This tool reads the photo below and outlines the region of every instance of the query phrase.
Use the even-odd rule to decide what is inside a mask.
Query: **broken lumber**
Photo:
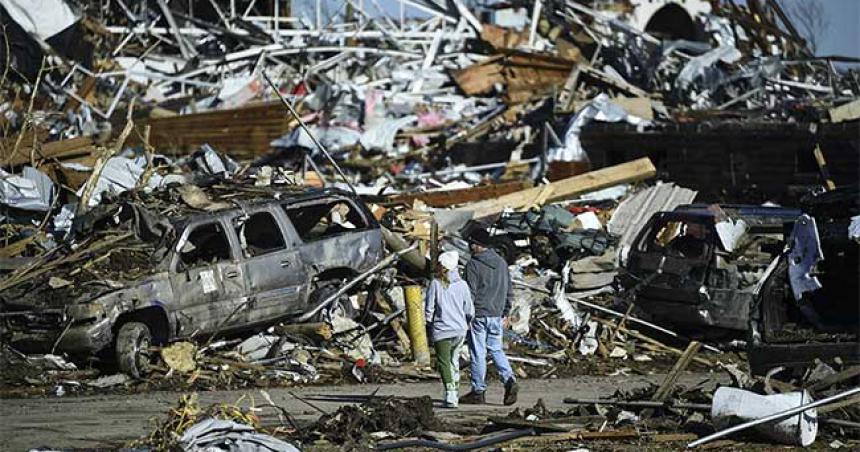
[[[836,373],[823,378],[819,381],[811,385],[808,389],[812,391],[817,391],[828,388],[843,381],[860,376],[860,365],[853,366]]]
[[[394,318],[390,324],[396,335],[397,336],[399,345],[404,352],[410,350],[411,344],[409,337],[405,330],[403,328],[402,321],[398,318]],[[377,304],[386,316],[394,313],[394,311],[384,295],[381,291],[377,290],[376,292],[375,299]]]
[[[570,199],[578,195],[620,184],[644,180],[656,176],[656,169],[649,158],[645,157],[633,161],[593,171],[554,182],[547,185],[531,188],[499,197],[467,205],[455,210],[460,211],[472,211],[474,218],[484,218],[501,213],[507,207],[518,209],[524,207],[538,198],[545,188],[549,186],[552,191],[546,202],[552,202]]]
[[[701,347],[701,343],[697,341],[692,341],[677,361],[658,389],[653,396],[653,400],[659,402],[665,401],[671,393],[671,391],[675,384],[681,372],[687,368],[692,359]]]
[[[486,185],[462,189],[433,191],[414,193],[405,193],[393,195],[388,197],[387,202],[391,203],[412,205],[415,200],[419,200],[430,206],[439,208],[479,201],[485,199],[490,199],[523,190],[531,187],[532,183],[525,181],[513,181],[496,184]]]
[[[299,335],[314,338],[318,338],[325,341],[332,339],[332,328],[328,323],[322,322],[317,322],[313,323],[289,324],[275,326],[274,329],[275,334],[280,335],[288,334],[289,335]]]
[[[665,402],[670,395],[672,390],[675,386],[678,378],[683,371],[688,367],[692,359],[701,347],[701,343],[697,341],[691,341],[685,350],[681,355],[654,394],[652,399],[657,402]],[[648,418],[653,414],[653,409],[648,408],[641,413],[641,417]]]
[[[625,333],[635,338],[655,346],[660,349],[681,356],[684,352],[676,348],[667,345],[634,330],[630,330],[624,327],[617,326],[611,322],[595,317],[594,320],[609,328],[617,328],[617,331]],[[691,360],[712,368],[715,365],[710,361],[703,358],[694,356]]]

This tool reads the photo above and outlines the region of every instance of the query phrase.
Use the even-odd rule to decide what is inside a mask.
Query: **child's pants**
[[[449,391],[453,393],[454,399],[456,402],[456,396],[459,386],[460,377],[459,360],[460,351],[464,341],[464,337],[456,337],[454,338],[443,339],[434,343],[436,354],[437,366],[443,382],[446,393],[447,400]]]

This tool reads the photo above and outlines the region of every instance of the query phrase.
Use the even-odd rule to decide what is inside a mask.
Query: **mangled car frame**
[[[731,205],[686,205],[669,212],[658,212],[646,224],[631,247],[619,282],[634,293],[636,304],[656,318],[698,337],[732,337],[748,339],[750,364],[759,374],[775,366],[800,367],[816,358],[829,359],[837,357],[847,362],[860,360],[858,329],[860,322],[860,291],[858,287],[858,244],[848,236],[850,217],[857,214],[856,189],[841,192],[831,192],[807,197],[801,209]]]
[[[146,373],[148,347],[182,337],[219,334],[269,324],[285,318],[301,321],[327,314],[321,303],[336,291],[342,281],[375,265],[384,256],[380,227],[361,200],[334,189],[232,194],[213,202],[203,190],[193,186],[184,186],[159,193],[161,205],[173,205],[157,216],[151,209],[154,199],[145,203],[117,202],[99,206],[76,222],[75,232],[83,238],[45,261],[43,269],[16,280],[14,274],[0,290],[6,330],[12,342],[23,348],[61,351],[79,359],[95,355],[116,359],[119,369],[135,376]],[[183,202],[196,205],[197,209],[178,208]]]

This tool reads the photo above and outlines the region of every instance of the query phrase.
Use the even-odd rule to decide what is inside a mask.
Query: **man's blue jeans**
[[[471,360],[470,366],[471,370],[471,380],[472,390],[476,392],[484,392],[486,388],[487,352],[491,356],[498,371],[501,381],[505,383],[514,378],[512,369],[502,349],[502,341],[503,329],[501,317],[477,317],[472,320],[468,335]]]

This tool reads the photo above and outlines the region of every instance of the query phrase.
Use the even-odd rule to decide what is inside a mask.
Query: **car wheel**
[[[151,362],[150,347],[152,343],[152,338],[150,330],[147,325],[139,322],[130,322],[122,325],[118,332],[116,342],[116,357],[119,370],[135,378],[140,378],[144,377],[149,373]]]
[[[510,265],[515,263],[517,255],[517,249],[513,239],[507,236],[496,236],[491,238],[490,246]]]
[[[560,263],[560,258],[554,247],[552,240],[546,235],[539,234],[532,237],[531,240],[531,247],[530,247],[532,255],[538,262],[547,267],[555,269],[559,267]]]
[[[349,300],[347,296],[341,296],[333,305],[320,311],[316,317],[318,321],[330,323],[334,317],[341,316],[352,319],[356,314],[355,310]],[[309,305],[311,309],[327,299],[337,291],[343,283],[336,280],[332,280],[319,283],[317,289],[312,292]]]

